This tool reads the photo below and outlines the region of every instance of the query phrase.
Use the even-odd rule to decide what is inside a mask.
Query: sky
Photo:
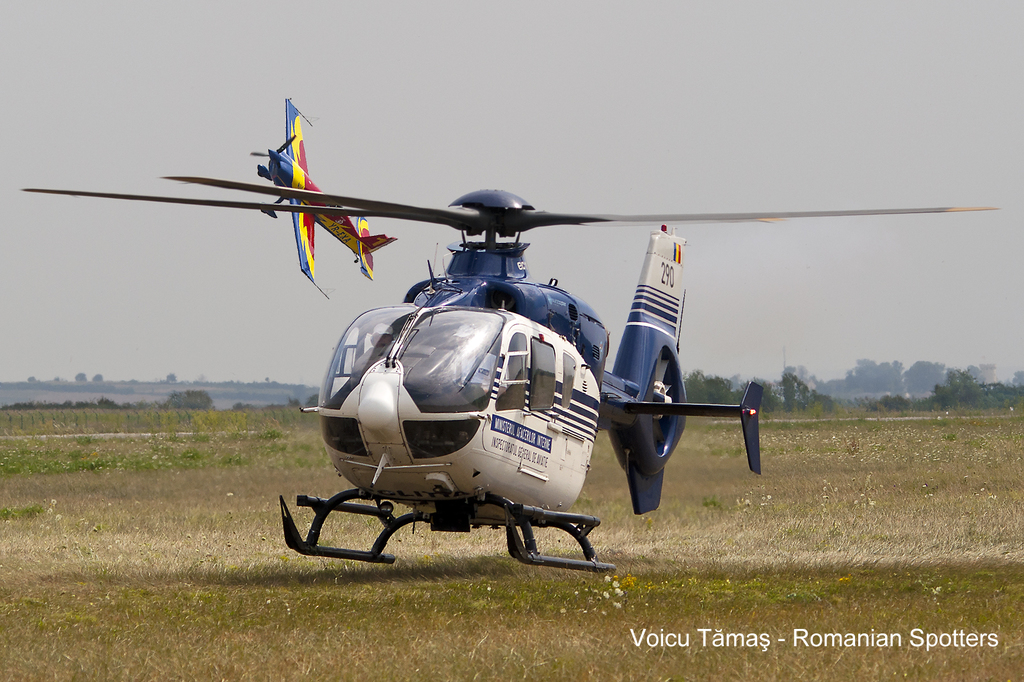
[[[133,3],[101,1],[85,3],[17,3],[4,10],[0,47],[4,163],[0,164],[0,382],[100,374],[109,380],[153,380],[174,372],[179,380],[320,382],[334,345],[349,322],[366,309],[400,302],[410,285],[427,277],[427,260],[440,264],[458,234],[447,227],[373,218],[370,229],[399,239],[375,255],[376,281],[364,279],[348,250],[321,231],[317,240],[317,291],[299,271],[290,221],[253,212],[25,194],[24,186],[248,200],[247,196],[161,180],[167,175],[200,175],[257,182],[253,152],[284,143],[284,99],[289,96],[312,123],[304,129],[311,178],[326,192],[437,208],[482,187],[509,190],[548,211],[607,213],[786,211],[934,206],[996,206],[997,212],[795,220],[778,223],[684,225],[686,306],[679,353],[683,367],[726,376],[777,378],[786,362],[826,379],[841,377],[860,360],[942,363],[952,368],[992,363],[1002,381],[1024,368],[1022,278],[1024,187],[1024,4],[1017,2],[701,2],[340,3],[224,2]],[[609,329],[616,349],[653,225],[549,227],[527,234],[532,279],[558,284],[592,304]]]

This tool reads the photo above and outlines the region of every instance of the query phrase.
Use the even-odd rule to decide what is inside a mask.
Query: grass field
[[[506,555],[502,533],[441,534],[406,527],[388,545],[399,560],[393,567],[310,559],[287,551],[281,536],[277,494],[332,494],[345,484],[331,472],[312,417],[308,425],[233,432],[107,438],[90,435],[0,440],[0,679],[536,679],[555,676],[565,679],[1020,679],[1024,664],[1024,497],[1021,485],[1024,420],[981,416],[903,421],[822,421],[762,423],[763,477],[747,473],[738,426],[693,421],[668,469],[661,510],[634,518],[624,480],[605,439],[599,442],[590,476],[575,510],[604,520],[591,536],[600,558],[619,566],[609,577],[523,566]],[[364,549],[377,533],[372,522],[359,518],[328,522],[323,541]],[[574,543],[555,531],[539,531],[542,550],[572,553]]]

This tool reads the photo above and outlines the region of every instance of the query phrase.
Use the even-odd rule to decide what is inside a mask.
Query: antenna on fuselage
[[[680,309],[679,319],[677,325],[677,336],[676,345],[677,355],[680,351],[681,328],[685,306],[686,291],[684,288]]]

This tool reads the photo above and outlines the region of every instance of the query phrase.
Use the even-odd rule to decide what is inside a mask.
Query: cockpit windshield
[[[321,389],[320,406],[338,409],[351,392],[359,383],[366,370],[385,356],[394,344],[408,318],[417,310],[411,306],[393,306],[369,311],[359,316],[344,333],[339,343]]]
[[[485,409],[488,403],[499,352],[504,318],[498,313],[482,310],[440,308],[425,314],[418,319],[399,352],[398,359],[405,371],[404,386],[422,412],[465,412]]]

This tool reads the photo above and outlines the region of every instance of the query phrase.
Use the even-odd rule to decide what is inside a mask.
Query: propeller
[[[279,154],[283,152],[295,139],[295,135],[293,135],[282,145],[276,150]],[[269,154],[264,152],[250,152],[250,156],[269,158]]]

